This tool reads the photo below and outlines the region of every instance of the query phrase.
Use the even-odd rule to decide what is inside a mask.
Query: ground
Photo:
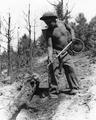
[[[95,120],[96,118],[96,93],[96,57],[91,57],[88,55],[92,53],[88,52],[86,54],[86,52],[79,55],[73,56],[73,60],[76,67],[76,75],[78,76],[80,84],[81,84],[81,90],[78,91],[76,95],[70,95],[63,93],[61,93],[57,99],[49,99],[48,97],[42,98],[38,97],[40,96],[34,95],[34,96],[30,103],[31,109],[21,109],[15,119],[18,120]],[[0,120],[8,120],[9,111],[7,111],[7,108],[11,100],[12,103],[14,96],[18,93],[17,89],[18,85],[16,80],[15,82],[11,84],[7,84],[0,82]],[[41,88],[43,85],[47,86],[49,84],[45,81],[47,81],[47,73],[46,66],[43,62],[41,63],[42,60],[45,60],[41,56],[38,63],[37,59],[35,60],[36,62],[34,70],[36,72],[40,75],[41,82],[40,84]],[[59,87],[60,89],[64,89],[67,83],[65,82],[67,81],[61,78],[62,79],[58,81]],[[58,76],[57,74],[57,78],[60,78],[59,74]]]

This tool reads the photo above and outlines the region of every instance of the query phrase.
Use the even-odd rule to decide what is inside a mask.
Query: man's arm
[[[53,54],[53,50],[52,43],[52,38],[51,37],[47,37],[49,36],[47,32],[47,30],[42,30],[43,35],[45,40],[46,40],[47,44],[48,56],[49,61],[52,63],[53,61],[53,56],[52,58]]]
[[[50,36],[47,40],[47,44],[48,52],[48,57],[50,62],[53,63],[53,49],[52,42],[52,38]]]
[[[75,39],[75,33],[73,29],[69,24],[65,24],[65,25],[67,29],[70,33],[72,37],[72,39]]]

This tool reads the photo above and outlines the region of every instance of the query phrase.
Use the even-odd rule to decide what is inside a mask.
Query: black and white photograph
[[[1,0],[0,3],[0,120],[96,120],[96,9],[95,0]]]

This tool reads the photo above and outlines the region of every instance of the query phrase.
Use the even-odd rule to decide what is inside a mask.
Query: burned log
[[[8,120],[12,120],[16,119],[16,117],[21,110],[21,109],[25,108],[25,109],[29,107],[30,107],[30,102],[32,99],[35,93],[37,87],[38,89],[39,85],[39,76],[37,74],[33,74],[33,75],[28,76],[26,81],[24,82],[20,91],[15,97],[13,100],[13,101],[10,102],[8,106],[10,107],[8,107],[9,115],[8,116]]]

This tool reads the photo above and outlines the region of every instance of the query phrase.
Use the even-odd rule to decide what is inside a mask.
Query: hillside
[[[81,83],[81,88],[76,95],[70,95],[65,93],[61,93],[59,94],[59,98],[55,99],[50,99],[44,95],[43,97],[37,96],[39,95],[34,95],[32,99],[28,104],[29,104],[30,108],[23,108],[18,111],[13,119],[14,120],[78,120],[95,120],[96,118],[96,94],[96,57],[94,57],[88,56],[92,53],[84,53],[79,55],[73,56],[73,60],[76,67],[76,73],[79,79],[80,85]],[[14,101],[14,99],[16,96],[20,91],[18,89],[27,74],[28,73],[23,73],[18,75],[19,76],[18,79],[15,79],[14,77],[14,82],[10,83],[7,78],[6,82],[2,82],[2,80],[1,79],[0,86],[0,120],[9,120],[10,117],[9,117],[11,113],[7,109],[10,102]],[[45,62],[41,62],[43,61],[45,57],[43,56],[44,57],[36,58],[35,57],[34,64],[34,72],[39,75],[40,83],[40,88],[47,88],[48,86],[47,80],[48,78],[47,74],[46,61]],[[59,80],[58,81],[58,85],[60,90],[65,89],[67,84],[66,79],[63,79],[64,76],[62,74],[61,76],[57,74],[59,72],[57,71],[56,75]],[[13,112],[14,110],[16,108],[13,108]]]

